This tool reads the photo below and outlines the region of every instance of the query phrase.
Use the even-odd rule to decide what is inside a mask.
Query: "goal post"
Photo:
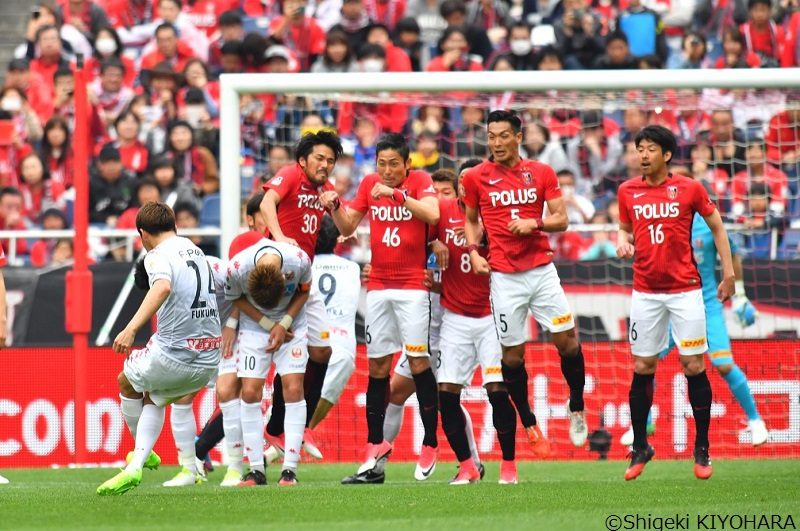
[[[241,215],[241,166],[240,95],[261,93],[284,94],[292,93],[315,94],[399,93],[410,92],[435,93],[458,91],[471,91],[485,93],[519,92],[532,93],[559,90],[593,93],[607,91],[714,88],[723,89],[800,89],[800,68],[781,69],[750,69],[578,71],[451,72],[300,74],[224,74],[220,77],[221,85],[220,173],[221,179],[221,254],[226,258],[229,245],[240,229]]]

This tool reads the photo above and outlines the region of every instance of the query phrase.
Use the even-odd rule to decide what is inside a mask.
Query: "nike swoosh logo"
[[[458,219],[448,218],[449,223],[459,223],[463,221],[464,220]]]
[[[490,185],[494,185],[502,181],[503,179],[501,178],[499,179],[491,179],[488,181]]]
[[[633,196],[634,199],[636,199],[641,197],[647,194],[645,193],[634,193]]]

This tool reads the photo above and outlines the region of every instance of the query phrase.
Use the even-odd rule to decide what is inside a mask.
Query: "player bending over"
[[[704,354],[708,349],[701,278],[693,259],[691,234],[694,215],[698,213],[707,221],[722,262],[722,280],[717,289],[717,299],[722,303],[734,294],[734,274],[728,238],[718,211],[701,184],[687,177],[670,173],[668,166],[677,146],[674,134],[662,126],[647,126],[635,136],[642,174],[623,183],[619,188],[620,222],[616,252],[620,258],[634,258],[629,338],[634,359],[634,372],[629,395],[631,421],[634,433],[630,464],[625,473],[626,481],[637,478],[656,451],[647,443],[646,420],[652,403],[654,378],[659,353],[668,346],[669,325],[678,347],[696,427],[694,454],[694,475],[701,480],[712,476],[708,437],[712,391],[704,366]]]

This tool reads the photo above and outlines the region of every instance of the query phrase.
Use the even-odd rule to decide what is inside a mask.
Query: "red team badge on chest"
[[[668,186],[667,189],[667,194],[669,199],[676,199],[676,198],[678,194],[678,187],[676,186]]]
[[[532,175],[530,171],[523,171],[521,174],[523,181],[526,185],[531,185],[533,179]]]

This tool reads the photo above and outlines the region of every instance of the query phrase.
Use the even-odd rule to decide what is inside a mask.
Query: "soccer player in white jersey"
[[[122,373],[118,376],[123,416],[136,442],[131,461],[122,471],[98,487],[97,493],[101,495],[121,494],[139,485],[144,467],[157,466],[160,461],[152,450],[163,426],[165,406],[204,387],[213,376],[219,361],[221,333],[211,268],[202,251],[188,239],[177,236],[173,210],[163,203],[147,203],[137,212],[136,225],[146,251],[145,266],[149,278],[150,288],[140,307],[124,330],[114,339],[113,350],[127,355]],[[143,349],[131,350],[138,329],[149,324],[153,316],[157,317],[157,332]],[[188,436],[181,439],[181,434],[176,434],[176,444],[184,466],[194,466],[194,460],[184,462],[184,456],[194,453],[194,428]]]
[[[282,377],[286,411],[284,425],[286,449],[279,486],[291,486],[297,483],[296,475],[306,418],[306,403],[304,399],[303,380],[308,358],[307,343],[307,323],[304,306],[309,296],[311,277],[311,264],[306,253],[296,246],[264,238],[229,259],[225,294],[241,312],[240,323],[226,322],[226,328],[234,328],[238,323],[239,331],[235,349],[238,376],[241,380],[241,421],[244,450],[251,469],[242,479],[240,486],[266,485],[263,457],[264,429],[261,405],[264,382],[273,362],[276,366],[276,372]],[[262,315],[257,321],[251,316],[253,307]]]
[[[696,213],[703,217],[712,233],[722,267],[722,279],[717,289],[717,298],[723,303],[735,293],[733,262],[728,238],[718,211],[700,182],[669,171],[669,163],[677,148],[675,135],[663,126],[644,127],[635,137],[642,175],[625,181],[618,189],[620,217],[616,254],[621,258],[633,258],[633,283],[629,334],[634,370],[629,396],[631,422],[634,433],[630,464],[625,473],[625,481],[637,478],[656,452],[647,442],[646,421],[653,400],[653,384],[659,353],[668,346],[669,327],[678,347],[696,428],[694,451],[694,475],[703,481],[712,475],[708,438],[712,400],[712,389],[704,367],[704,355],[708,349],[702,282],[692,250],[692,225]]]
[[[312,264],[312,296],[318,295],[326,306],[332,352],[321,393],[321,397],[310,421],[309,428],[313,429],[323,420],[338,401],[355,367],[356,344],[355,323],[360,292],[360,267],[356,263],[333,254],[340,234],[333,221],[329,216],[324,216],[321,222],[315,250],[316,254]]]
[[[362,180],[355,198],[349,205],[343,207],[336,191],[325,191],[320,196],[320,202],[329,210],[342,234],[352,234],[365,215],[369,215],[372,256],[367,295],[366,335],[370,374],[366,400],[368,435],[365,459],[354,476],[345,479],[343,483],[364,483],[360,479],[383,476],[383,472],[373,473],[377,463],[390,454],[392,446],[384,437],[385,399],[388,388],[393,355],[402,350],[410,363],[420,406],[419,411],[425,432],[416,474],[430,475],[435,465],[438,445],[436,430],[438,423],[438,403],[436,381],[430,366],[428,347],[429,315],[429,288],[425,285],[426,247],[428,224],[436,224],[439,218],[438,203],[430,177],[426,172],[410,170],[409,149],[403,135],[387,134],[376,144],[377,172],[367,176]]]

